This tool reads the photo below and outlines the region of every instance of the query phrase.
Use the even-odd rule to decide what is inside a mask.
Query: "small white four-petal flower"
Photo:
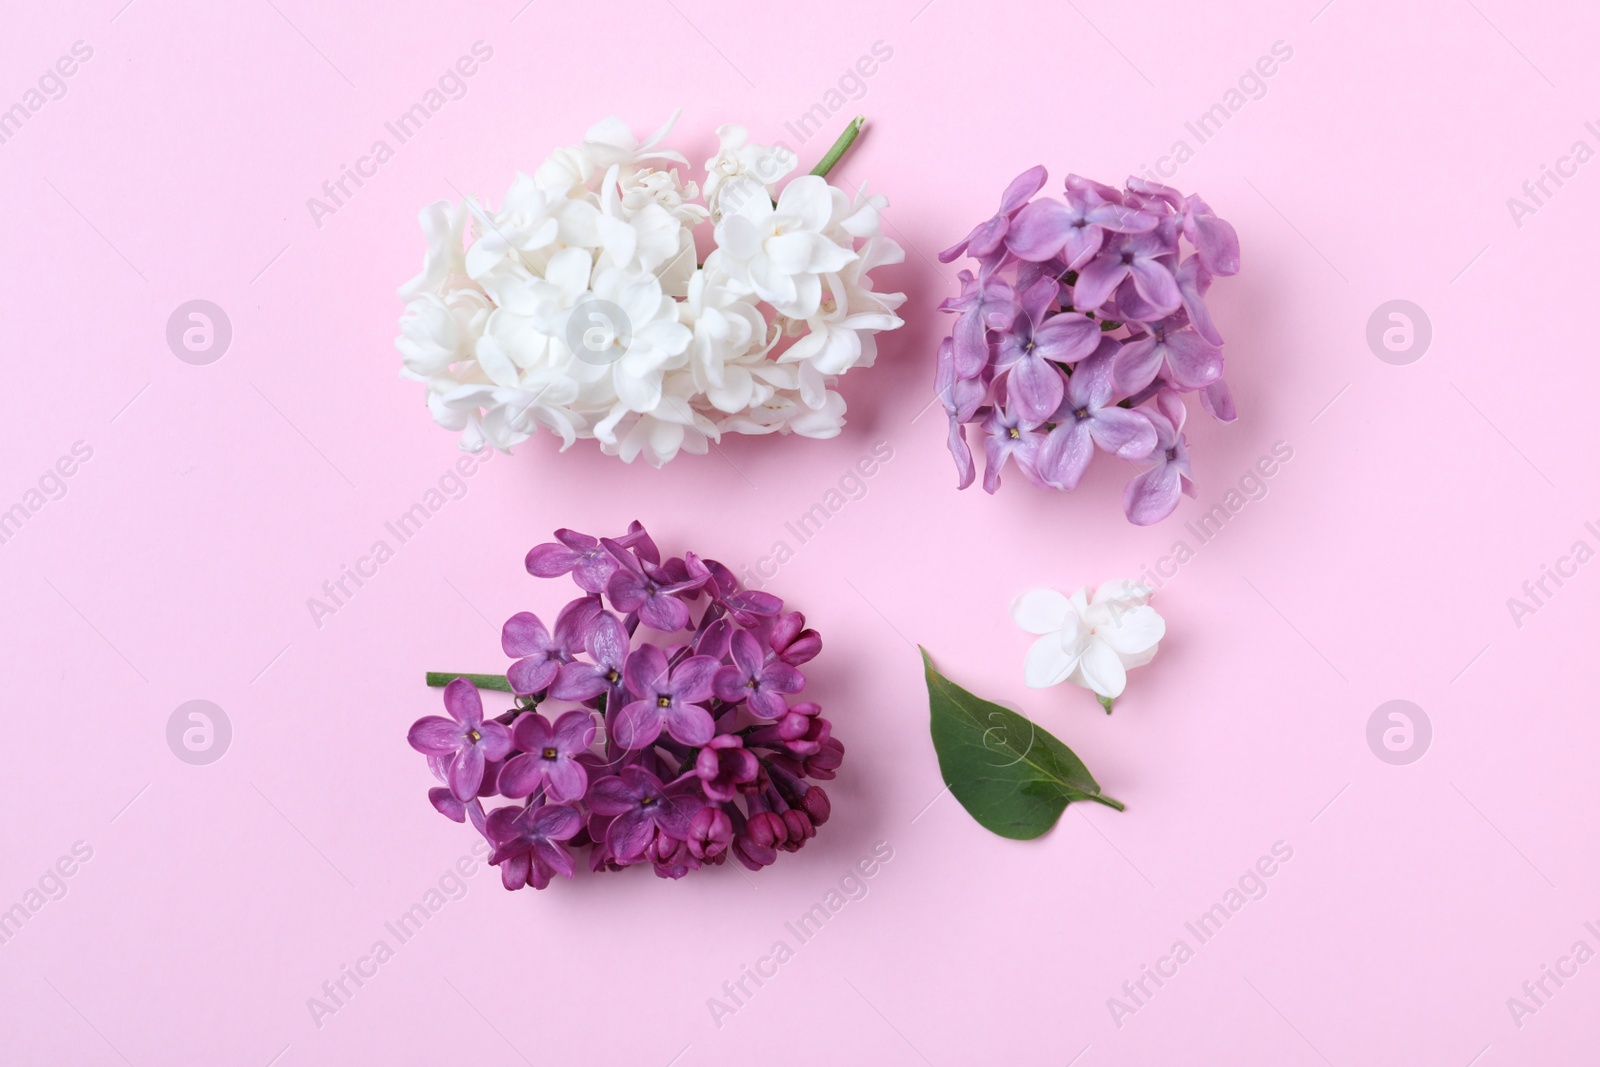
[[[1124,693],[1127,670],[1152,661],[1165,632],[1165,621],[1148,603],[1152,591],[1141,583],[1124,579],[1104,583],[1090,596],[1086,586],[1069,597],[1053,589],[1039,588],[1024,593],[1012,603],[1012,618],[1027,632],[1039,635],[1025,658],[1025,683],[1031,688],[1046,688],[1068,681],[1091,690],[1106,703]]]

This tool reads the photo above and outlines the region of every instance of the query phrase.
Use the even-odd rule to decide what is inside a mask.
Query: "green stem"
[[[848,125],[821,160],[810,172],[813,175],[825,177],[839,161],[857,139],[865,122],[865,116],[857,116]]]
[[[1112,808],[1120,812],[1126,810],[1124,804],[1112,798],[1101,795],[1094,795],[1086,798]]]
[[[1113,708],[1113,699],[1111,698],[1097,695],[1097,699],[1100,704],[1108,715],[1112,714]]]
[[[457,678],[464,678],[473,683],[477,688],[495,690],[505,692],[513,692],[505,675],[446,672],[426,672],[426,684],[431,687],[444,687]]]

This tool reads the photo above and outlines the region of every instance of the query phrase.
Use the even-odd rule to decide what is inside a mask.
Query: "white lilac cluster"
[[[594,125],[579,145],[558,149],[530,175],[519,173],[499,206],[440,201],[419,215],[429,246],[422,272],[399,291],[406,304],[397,345],[405,361],[401,377],[425,383],[429,408],[438,423],[459,433],[462,449],[509,449],[544,427],[570,445],[578,438],[596,438],[603,453],[660,465],[683,451],[702,453],[725,432],[835,437],[844,423],[845,401],[834,388],[838,375],[875,362],[877,332],[898,328],[903,294],[874,291],[871,271],[903,260],[902,248],[879,232],[883,196],[849,196],[815,173],[783,180],[797,165],[792,151],[751,143],[743,126],[723,126],[702,187],[685,179],[686,158],[661,144],[677,117],[642,144],[619,118]]]

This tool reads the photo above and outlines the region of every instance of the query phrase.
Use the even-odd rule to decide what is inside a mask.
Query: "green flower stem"
[[[426,672],[426,684],[430,687],[444,687],[457,678],[465,678],[474,684],[477,688],[495,690],[505,692],[513,692],[505,675],[446,672]]]
[[[1112,698],[1097,695],[1097,700],[1104,709],[1107,715],[1112,714],[1113,708],[1113,702]]]
[[[1120,812],[1126,810],[1124,804],[1112,798],[1100,795],[1095,795],[1085,798],[1102,804]]]
[[[850,148],[859,135],[866,120],[864,116],[857,116],[848,125],[821,160],[810,172],[813,175],[825,177]]]

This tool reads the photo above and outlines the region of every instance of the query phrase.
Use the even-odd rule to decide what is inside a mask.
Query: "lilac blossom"
[[[685,564],[683,576],[674,575],[669,568],[638,557],[618,542],[602,538],[603,543],[620,565],[607,581],[606,596],[619,611],[638,613],[639,619],[652,628],[664,632],[675,632],[687,627],[690,615],[689,608],[676,594],[700,589],[708,577],[703,566],[696,571],[697,560],[690,556]]]
[[[709,656],[692,656],[669,669],[667,657],[657,646],[646,644],[631,653],[625,665],[624,678],[628,690],[636,699],[624,705],[613,726],[616,741],[626,749],[640,749],[653,743],[664,729],[675,740],[684,745],[703,745],[713,737],[715,730],[713,717],[703,705],[713,694],[713,679],[719,668],[717,661]]]
[[[624,861],[638,856],[660,835],[680,841],[686,840],[692,818],[704,804],[686,792],[670,794],[657,776],[637,766],[627,766],[617,775],[601,779],[590,789],[587,801],[590,809],[596,814],[610,819],[605,836],[606,843],[616,858]]]
[[[569,603],[557,617],[553,636],[535,614],[521,611],[506,621],[502,632],[502,648],[507,655],[517,658],[506,673],[515,694],[528,695],[546,689],[557,676],[561,666],[572,661],[574,653],[580,649],[590,620],[599,609],[598,599],[587,597]]]
[[[1170,484],[1188,485],[1188,455],[1179,420],[1160,410],[1195,392],[1205,412],[1225,424],[1237,418],[1233,396],[1224,380],[1223,339],[1205,299],[1214,279],[1239,272],[1238,233],[1202,199],[1156,183],[1132,177],[1122,190],[1071,174],[1060,197],[1034,195],[1043,187],[1043,172],[1035,167],[1011,183],[999,211],[947,252],[950,260],[963,252],[977,260],[977,270],[960,272],[961,292],[939,305],[958,318],[937,352],[935,390],[949,420],[947,443],[963,490],[977,478],[969,427],[977,426],[985,451],[984,489],[995,493],[1009,461],[1039,488],[1070,489],[1079,485],[1097,450],[1134,462],[1161,451],[1153,471],[1165,471],[1167,451],[1181,451],[1184,474],[1177,484],[1165,473],[1140,472],[1123,499],[1128,518],[1142,524],[1182,493]],[[1174,428],[1174,444],[1160,445],[1162,421]]]
[[[565,804],[547,804],[528,808],[502,807],[490,812],[483,833],[493,847],[488,863],[500,867],[503,886],[510,891],[531,884],[537,889],[545,888],[555,873],[571,879],[574,872],[572,857],[562,844],[577,835],[582,827],[582,818],[576,808]]]
[[[1123,408],[1113,403],[1114,390],[1111,353],[1103,351],[1083,363],[1068,381],[1066,394],[1060,410],[1051,417],[1055,425],[1041,447],[1037,463],[1042,474],[1055,488],[1071,489],[1077,486],[1088,466],[1096,447],[1126,459],[1143,458],[1155,447],[1157,434],[1148,417],[1142,412]],[[1118,343],[1107,339],[1105,346],[1114,350]]]
[[[1181,431],[1186,417],[1186,408],[1176,393],[1164,391],[1157,398],[1158,411],[1149,413],[1148,417],[1156,432],[1156,446],[1147,459],[1153,464],[1129,482],[1125,490],[1125,510],[1131,521],[1139,525],[1150,525],[1170,515],[1179,502],[1180,494],[1195,496],[1186,439]]]
[[[476,689],[470,682],[457,678],[445,688],[444,704],[451,717],[427,716],[415,722],[408,733],[408,741],[417,751],[431,755],[450,756],[446,780],[455,799],[465,802],[475,797],[482,782],[486,761],[503,759],[511,748],[510,733],[501,723],[483,721],[481,700]]]
[[[428,792],[434,809],[484,836],[507,889],[547,887],[556,876],[575,873],[574,850],[588,849],[587,866],[596,873],[648,865],[658,877],[675,879],[731,859],[752,868],[770,865],[780,853],[800,849],[827,819],[832,806],[820,783],[834,779],[845,751],[816,700],[788,701],[806,687],[802,668],[821,653],[822,639],[801,614],[767,591],[744,589],[731,569],[688,553],[666,559],[637,522],[619,539],[599,538],[566,529],[528,555],[530,572],[570,577],[580,590],[548,630],[529,612],[508,621],[504,643],[517,683],[508,708],[486,722],[479,692],[467,678],[456,677],[445,691],[450,718],[427,716],[412,727],[410,737],[444,787]],[[607,729],[601,737],[595,716],[603,716]]]
[[[804,686],[804,677],[792,666],[775,658],[768,660],[760,642],[748,631],[742,630],[732,635],[730,653],[734,663],[717,669],[713,679],[713,689],[718,699],[731,703],[746,700],[753,715],[765,719],[776,719],[788,709],[783,695],[798,692]]]
[[[542,788],[550,800],[560,802],[581,799],[588,785],[587,771],[577,757],[588,751],[596,732],[593,716],[587,711],[576,710],[563,713],[552,723],[536,711],[517,718],[512,734],[513,744],[521,753],[506,762],[498,778],[499,789],[507,797],[518,798],[527,796]]]

